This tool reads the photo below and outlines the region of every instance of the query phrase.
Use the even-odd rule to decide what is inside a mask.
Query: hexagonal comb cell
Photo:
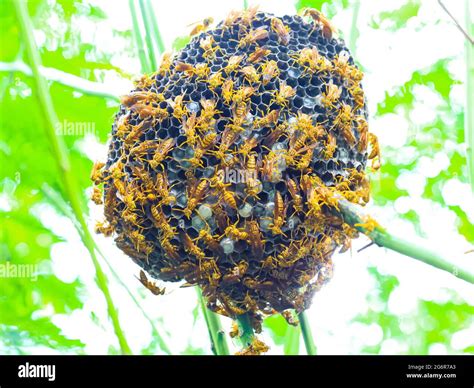
[[[136,88],[123,98],[113,125],[107,163],[94,165],[93,178],[102,187],[106,222],[97,226],[98,231],[115,237],[116,244],[154,278],[169,281],[183,281],[201,287],[211,310],[230,317],[247,312],[258,322],[266,315],[291,309],[301,311],[309,306],[313,294],[332,276],[332,253],[337,249],[346,250],[357,233],[336,214],[338,196],[362,205],[369,201],[369,184],[364,171],[369,158],[374,169],[380,165],[376,137],[368,131],[366,104],[361,82],[363,76],[343,42],[337,38],[323,14],[307,11],[306,16],[277,16],[252,10],[232,14],[213,29],[203,31],[175,56],[165,55],[158,70],[137,80]]]

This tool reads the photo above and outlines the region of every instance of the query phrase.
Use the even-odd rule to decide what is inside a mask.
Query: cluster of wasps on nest
[[[363,206],[369,199],[369,181],[364,171],[368,160],[373,171],[381,167],[378,140],[368,129],[365,99],[361,84],[363,76],[328,20],[318,11],[306,8],[302,15],[278,17],[252,9],[232,13],[214,29],[208,30],[211,18],[193,28],[191,42],[175,56],[165,54],[157,71],[138,80],[134,91],[123,97],[113,127],[107,163],[95,163],[91,177],[95,184],[91,198],[98,204],[104,203],[105,221],[97,223],[96,232],[115,237],[116,244],[151,276],[164,281],[185,281],[184,286],[200,286],[211,311],[233,318],[244,313],[249,314],[255,330],[260,333],[262,318],[280,312],[290,324],[298,324],[290,311],[301,312],[310,305],[313,294],[332,276],[332,253],[347,250],[357,231],[344,222],[338,212],[338,197]],[[164,292],[142,272],[139,280],[156,295]]]

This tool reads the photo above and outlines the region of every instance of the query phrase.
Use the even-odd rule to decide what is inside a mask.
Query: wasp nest
[[[378,148],[375,136],[368,132],[366,104],[361,84],[363,76],[343,42],[335,38],[331,25],[318,11],[309,9],[301,16],[278,17],[251,9],[240,13],[233,12],[213,29],[195,28],[197,35],[175,56],[165,55],[157,72],[140,78],[131,94],[124,96],[113,126],[107,162],[94,165],[92,178],[95,182],[94,201],[105,204],[105,222],[97,225],[98,232],[114,236],[117,245],[153,278],[200,286],[211,310],[230,317],[249,312],[257,330],[263,316],[279,312],[292,321],[287,309],[305,310],[311,302],[312,296],[332,275],[332,255],[337,249],[346,250],[357,233],[337,215],[338,197],[363,205],[369,200],[369,183],[364,172],[368,158],[372,160],[372,167],[377,168],[379,163]],[[142,283],[148,284],[146,275],[142,274]]]

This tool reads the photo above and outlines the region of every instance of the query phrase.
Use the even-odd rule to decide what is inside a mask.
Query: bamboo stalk
[[[360,0],[355,0],[353,6],[353,10],[351,24],[350,33],[348,41],[349,50],[350,50],[352,56],[354,57],[356,52],[356,43],[358,35],[358,29],[357,27],[358,17],[360,9]]]
[[[77,91],[87,95],[110,99],[118,101],[121,90],[117,89],[113,90],[100,83],[87,80],[77,76],[49,67],[40,66],[38,70],[42,77],[48,81],[58,83],[65,86],[73,88]],[[31,68],[22,62],[17,61],[15,62],[0,62],[0,71],[9,72],[19,72],[28,76],[34,76]]]
[[[157,70],[157,57],[155,48],[153,42],[153,35],[150,15],[144,0],[139,0],[139,4],[142,18],[144,23],[145,29],[145,42],[148,49],[148,54],[150,61],[151,71]]]
[[[466,96],[465,119],[465,127],[464,129],[466,142],[468,146],[467,151],[468,168],[471,188],[474,194],[474,46],[471,41],[466,39],[465,43],[466,59]],[[471,20],[470,0],[465,0],[465,15],[466,31],[469,36],[474,37],[474,24]]]
[[[308,355],[316,355],[317,353],[317,349],[315,345],[312,333],[308,319],[308,318],[305,312],[303,312],[297,315],[300,323],[301,330],[304,341],[305,347]]]
[[[397,236],[389,232],[383,227],[379,225],[374,230],[370,230],[364,225],[367,216],[363,214],[360,206],[351,203],[344,199],[339,199],[338,203],[339,211],[345,222],[354,227],[361,232],[367,235],[375,244],[392,250],[447,272],[474,285],[474,273],[468,269],[459,265],[453,263],[437,251],[429,247],[429,242],[423,242],[411,241]]]
[[[240,333],[239,338],[242,345],[245,348],[249,346],[254,342],[255,336],[251,322],[248,314],[243,314],[236,317]]]
[[[218,315],[208,309],[199,287],[196,287],[199,303],[208,328],[208,330],[211,342],[211,349],[215,355],[229,355],[229,351],[224,332],[222,329]]]
[[[39,103],[42,108],[46,126],[46,130],[57,164],[66,195],[70,202],[74,213],[83,231],[83,242],[90,254],[96,273],[96,281],[99,288],[103,294],[106,301],[109,316],[112,322],[116,336],[123,354],[131,354],[131,350],[119,323],[118,313],[113,303],[112,298],[108,289],[106,277],[95,254],[93,238],[88,230],[82,211],[79,198],[80,191],[76,184],[64,143],[55,135],[55,129],[58,121],[51,97],[48,91],[47,84],[40,72],[41,61],[38,50],[35,43],[30,19],[28,13],[26,1],[15,1],[14,4],[20,25],[24,43],[36,84]]]
[[[139,57],[142,71],[147,73],[152,71],[150,63],[145,49],[141,38],[142,34],[141,33],[140,24],[137,16],[137,12],[134,0],[129,0],[129,6],[132,22],[133,32],[133,36],[136,43],[136,50]]]
[[[153,8],[150,0],[146,0],[145,6],[146,6],[150,20],[153,34],[153,38],[157,45],[158,51],[161,55],[165,50],[165,46],[161,35]]]

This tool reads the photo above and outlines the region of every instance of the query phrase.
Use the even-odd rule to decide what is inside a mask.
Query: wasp
[[[161,164],[173,147],[175,143],[175,139],[171,138],[162,141],[158,146],[154,154],[153,158],[149,162],[150,166],[154,169],[156,169]]]
[[[201,240],[206,244],[209,249],[216,253],[221,254],[222,252],[222,248],[218,242],[217,238],[211,234],[208,230],[204,229],[201,229],[197,238]]]
[[[274,209],[273,222],[269,225],[269,229],[273,232],[274,235],[283,234],[281,227],[284,223],[285,206],[284,201],[279,191],[276,191],[274,201]]]
[[[235,104],[244,103],[248,102],[248,101],[253,94],[254,94],[255,90],[254,88],[249,86],[246,86],[239,89],[233,94],[232,99],[232,100]]]
[[[90,178],[96,185],[101,183],[104,179],[103,170],[105,163],[96,161],[94,164],[90,175]]]
[[[366,215],[362,221],[364,222],[354,224],[354,227],[359,227],[370,233],[374,231],[376,229],[383,230],[383,229],[378,222],[371,217]]]
[[[233,95],[233,80],[229,79],[227,79],[224,83],[222,89],[222,96],[224,100],[225,103],[228,104],[232,101]]]
[[[234,10],[232,10],[227,16],[223,23],[222,23],[225,28],[225,29],[229,29],[231,26],[235,24],[236,20],[240,17],[240,13]]]
[[[250,153],[258,144],[258,139],[255,137],[249,137],[251,138],[247,138],[238,151],[239,154],[243,155],[244,158],[249,157]]]
[[[322,28],[322,32],[323,36],[327,39],[331,39],[333,35],[336,32],[335,29],[326,17],[319,11],[315,9],[309,8],[305,8],[303,12],[304,16],[308,16],[311,17],[315,24],[320,24]]]
[[[247,170],[246,185],[245,192],[251,197],[258,198],[258,193],[262,190],[261,182],[258,178],[258,173],[256,159],[255,154],[250,154],[252,155],[248,155],[246,172]]]
[[[132,126],[131,130],[125,138],[125,144],[129,145],[133,143],[138,140],[145,130],[149,128],[151,125],[151,121],[147,120],[143,120],[145,121],[141,121],[138,125]]]
[[[354,100],[356,106],[355,109],[356,110],[363,107],[365,102],[364,92],[363,91],[360,87],[356,85],[350,89],[349,90]]]
[[[285,26],[281,19],[277,18],[272,18],[271,21],[271,27],[273,31],[275,31],[278,37],[279,43],[283,44],[284,45],[288,45],[288,44],[290,40],[290,36],[289,32],[290,30],[288,26]]]
[[[161,245],[167,256],[175,260],[177,260],[180,258],[179,257],[176,246],[171,243],[169,239],[162,239],[164,240],[160,241]]]
[[[102,234],[107,237],[112,235],[115,229],[113,225],[107,222],[97,222],[95,226],[95,232],[99,234]]]
[[[283,123],[281,124],[280,124],[271,131],[263,141],[263,143],[266,147],[270,147],[282,136],[286,133],[286,128],[287,130],[288,125],[287,123]]]
[[[268,38],[269,33],[268,32],[264,27],[260,27],[260,28],[253,30],[252,30],[248,33],[239,41],[238,46],[240,48],[253,44],[260,40],[262,40]]]
[[[162,58],[161,63],[157,72],[158,75],[165,76],[169,73],[170,73],[170,70],[172,62],[172,54],[168,52],[164,53]]]
[[[199,138],[199,146],[194,149],[194,154],[192,158],[184,160],[189,163],[194,167],[198,167],[203,166],[202,158],[207,150],[213,146],[217,142],[218,134],[214,132],[210,132],[202,138]]]
[[[258,260],[262,257],[264,249],[264,242],[262,239],[260,229],[257,221],[253,220],[247,223],[248,242],[249,242],[253,254]]]
[[[192,36],[196,35],[206,30],[214,21],[215,20],[211,17],[209,17],[204,19],[200,22],[192,23],[190,26],[196,25],[195,26],[192,30],[191,29],[190,36]]]
[[[313,72],[317,70],[319,61],[320,61],[320,56],[318,51],[316,47],[310,48],[305,48],[300,51],[296,54],[292,56],[300,66],[302,66],[305,70]]]
[[[132,242],[135,248],[138,252],[142,252],[147,254],[147,255],[152,252],[153,247],[147,243],[144,235],[137,230],[133,230],[128,233],[128,236]]]
[[[225,190],[222,191],[222,199],[229,207],[233,209],[237,209],[237,203],[235,198],[233,192],[225,189]]]
[[[200,120],[201,123],[207,123],[207,124],[213,119],[215,115],[220,113],[222,112],[217,111],[216,108],[217,104],[216,100],[212,99],[206,99],[202,98],[200,101],[203,110],[201,111]]]
[[[267,85],[270,81],[279,76],[280,72],[276,61],[272,60],[270,60],[262,65],[262,81],[263,85]]]
[[[161,288],[156,285],[156,283],[149,281],[144,271],[142,270],[141,269],[139,277],[137,277],[141,284],[147,288],[154,295],[164,295],[165,293],[165,288]]]
[[[208,83],[211,90],[213,90],[222,85],[224,81],[223,80],[222,76],[222,72],[218,71],[218,72],[211,74],[211,75],[208,80]]]
[[[256,15],[258,11],[259,6],[257,5],[258,6],[253,6],[249,8],[242,13],[241,18],[242,24],[246,26],[250,26]]]
[[[143,142],[134,147],[130,149],[130,155],[140,155],[154,150],[160,145],[154,140],[147,140]]]
[[[248,62],[253,63],[257,63],[269,54],[271,53],[271,50],[267,49],[263,47],[257,47],[253,53],[248,57]]]
[[[275,182],[279,181],[281,177],[281,173],[278,168],[278,164],[280,160],[280,156],[271,150],[269,153],[264,156],[263,163],[261,170],[263,178],[270,180],[271,182]]]
[[[297,91],[288,85],[287,85],[285,81],[280,81],[279,90],[275,92],[275,97],[273,102],[281,106],[285,106],[285,108],[288,104],[288,100],[295,96],[296,92]]]
[[[165,172],[163,173],[157,173],[156,178],[156,183],[155,185],[156,191],[161,197],[161,203],[166,205],[170,205],[175,202],[176,202],[176,200],[175,196],[171,195],[169,189],[169,184],[167,176]]]
[[[164,96],[162,95],[147,91],[137,91],[131,93],[127,95],[121,96],[120,99],[121,104],[129,108],[133,107],[136,104],[143,101],[144,103],[159,102],[164,101]]]
[[[168,112],[166,108],[154,107],[153,106],[141,103],[137,103],[131,107],[132,111],[133,111],[139,115],[140,119],[145,120],[151,118],[155,121],[161,121],[169,116]]]
[[[185,143],[189,144],[190,146],[194,147],[197,141],[196,130],[197,120],[196,113],[194,113],[190,116],[189,116],[183,124],[183,131],[187,139]]]
[[[171,104],[173,108],[173,117],[178,118],[176,119],[182,120],[185,115],[187,114],[187,110],[185,106],[183,105],[183,101],[184,95],[180,95],[176,96],[173,103]]]
[[[295,212],[302,212],[303,210],[303,199],[299,192],[298,186],[294,180],[290,178],[287,178],[287,182],[286,180],[288,190],[293,200],[293,207],[295,210]]]
[[[214,38],[210,35],[209,35],[204,38],[200,39],[200,46],[202,50],[203,48],[203,57],[206,59],[212,58],[215,54],[216,51],[220,49],[218,45],[213,46],[215,43]]]
[[[324,93],[323,92],[321,101],[323,105],[327,108],[333,108],[335,104],[339,99],[341,95],[341,90],[338,86],[333,84],[329,84],[326,89],[326,93]]]
[[[222,279],[223,283],[228,284],[234,284],[239,282],[240,280],[245,274],[248,268],[248,263],[245,261],[241,261],[238,265],[234,266],[229,273],[225,274]]]
[[[128,122],[128,117],[129,119],[130,112],[126,112],[128,113],[126,115],[122,115],[117,121],[116,126],[116,136],[121,139],[122,139],[127,135],[130,130],[130,126]]]
[[[236,71],[240,64],[244,58],[244,56],[242,55],[234,55],[230,57],[226,66],[224,67],[223,71],[228,75],[233,72]]]
[[[96,186],[94,186],[93,189],[91,196],[91,200],[97,205],[99,205],[103,204],[102,195],[102,191]]]
[[[244,76],[247,81],[252,84],[253,83],[258,83],[260,80],[260,75],[257,71],[254,66],[250,65],[244,67],[240,70],[241,72]]]
[[[294,317],[291,311],[287,310],[286,310],[281,313],[282,317],[286,320],[288,324],[296,327],[299,325],[299,321]]]
[[[220,232],[220,233],[224,233],[225,230],[229,224],[229,219],[221,204],[215,204],[212,208],[213,212],[214,212],[217,225]]]
[[[371,166],[373,170],[378,170],[380,167],[380,149],[378,140],[375,134],[369,132],[368,136],[368,140],[370,144],[372,149],[367,158],[372,160],[372,164]]]
[[[247,103],[243,102],[239,103],[234,103],[232,107],[233,117],[233,123],[230,125],[228,125],[233,131],[238,132],[243,132],[244,130],[243,125],[245,121],[247,115],[249,111],[250,107]]]
[[[226,228],[224,234],[228,237],[234,240],[247,240],[249,236],[248,237],[248,233],[244,230],[239,228],[234,224],[235,225],[231,225]]]
[[[163,240],[170,240],[176,236],[176,228],[171,226],[168,222],[160,206],[156,205],[151,207],[150,212],[151,212],[152,220],[155,226],[161,231]]]
[[[209,187],[209,180],[203,179],[197,186],[191,189],[190,190],[188,186],[188,191],[187,195],[188,199],[186,208],[183,211],[184,215],[189,218],[194,210],[200,202],[206,193]]]
[[[303,154],[295,165],[295,168],[301,170],[307,170],[312,160],[313,154],[313,150],[314,146],[308,146],[310,147],[305,147],[305,150]]]
[[[334,59],[333,60],[334,71],[340,75],[342,77],[349,78],[351,69],[351,67],[349,63],[349,55],[346,51],[336,55]]]
[[[274,289],[275,285],[273,281],[264,281],[260,282],[251,278],[245,278],[243,282],[246,287],[250,289],[266,291],[271,291]]]
[[[217,151],[210,151],[213,153],[222,161],[226,161],[226,153],[237,138],[237,132],[233,131],[229,128],[227,127],[223,132],[221,136],[221,140]]]
[[[334,120],[334,125],[344,130],[345,129],[350,129],[352,124],[353,116],[351,108],[351,106],[346,104],[342,104],[342,105],[339,109],[338,113]]]
[[[117,189],[113,186],[112,186],[108,188],[109,189],[105,192],[104,205],[104,214],[106,218],[110,220],[114,218],[114,212],[119,204],[119,202],[117,196]]]
[[[185,251],[195,256],[199,259],[204,259],[205,255],[204,251],[195,244],[186,232],[181,232],[180,235],[184,248]]]
[[[203,79],[207,77],[210,71],[210,68],[204,63],[199,63],[194,66],[193,65],[178,61],[175,67],[175,70],[179,72],[183,72],[189,77],[195,76],[199,79]]]
[[[358,85],[363,78],[364,75],[362,71],[360,70],[355,66],[351,65],[350,67],[349,65],[349,78],[352,82],[353,84]]]
[[[327,160],[332,158],[337,147],[337,143],[336,138],[333,134],[329,133],[328,132],[327,138],[324,143],[324,146],[322,150],[321,149],[321,154],[324,159]]]
[[[137,88],[144,89],[151,87],[154,81],[152,77],[151,78],[148,74],[144,74],[139,77],[139,78],[133,80],[134,84]]]

